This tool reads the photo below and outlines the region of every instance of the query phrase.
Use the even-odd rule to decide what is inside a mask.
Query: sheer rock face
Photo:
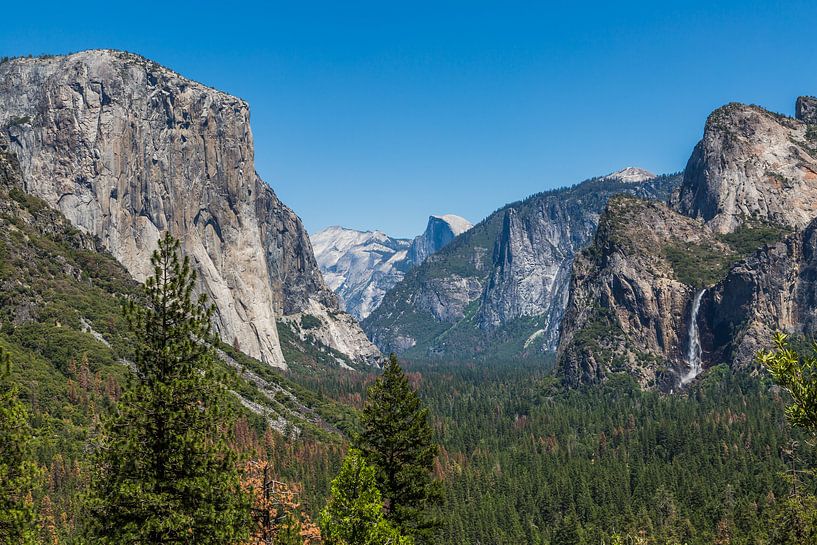
[[[706,247],[725,253],[731,252],[709,228],[694,220],[681,215],[662,204],[628,197],[616,197],[610,201],[600,223],[593,246],[578,256],[574,263],[569,299],[563,324],[558,353],[562,371],[570,384],[602,381],[611,371],[626,371],[645,387],[672,387],[684,366],[691,304],[696,290],[679,279],[664,250],[667,245]]]
[[[680,181],[680,176],[655,177],[640,169],[630,168],[610,175],[589,180],[571,187],[542,193],[504,207],[470,229],[420,265],[407,272],[404,279],[386,294],[382,304],[363,322],[364,328],[375,343],[385,351],[408,352],[409,356],[425,357],[488,358],[501,345],[504,357],[533,356],[555,348],[562,316],[566,305],[571,265],[575,254],[591,240],[601,213],[610,196],[622,193],[666,201]]]
[[[215,325],[224,341],[239,344],[242,350],[275,366],[286,367],[276,330],[276,317],[302,311],[315,303],[331,310],[338,308],[336,298],[324,284],[312,254],[309,239],[299,219],[255,173],[248,106],[244,101],[184,78],[144,58],[121,52],[97,49],[63,57],[12,60],[0,65],[0,124],[23,168],[25,189],[61,211],[77,228],[94,235],[139,281],[151,274],[149,259],[162,231],[168,230],[180,238],[199,275],[200,288],[216,305]],[[377,357],[377,350],[366,342],[352,348],[349,357],[365,360]]]
[[[391,237],[380,231],[359,231],[341,227],[333,226],[316,233],[311,238],[317,261],[328,285],[340,298],[345,310],[359,319],[367,317],[381,302],[386,292],[401,280],[408,265],[406,261],[407,250],[411,243],[409,239],[398,239]]]
[[[774,330],[810,335],[817,331],[815,283],[817,267],[817,124],[817,100],[804,96],[797,100],[797,119],[780,116],[754,106],[731,104],[715,111],[708,119],[704,134],[689,160],[674,208],[654,215],[648,209],[611,203],[591,249],[575,261],[569,301],[559,345],[559,366],[570,383],[596,382],[614,370],[630,373],[645,387],[673,388],[684,368],[693,299],[701,286],[706,288],[697,317],[704,367],[726,362],[741,368],[752,367],[757,350],[768,347]],[[675,246],[677,259],[686,262],[686,277],[708,268],[718,273],[698,275],[705,283],[682,282],[669,260],[666,248]],[[761,240],[751,232],[767,231]],[[610,230],[611,224],[627,228]]]
[[[706,125],[703,138],[696,147],[687,165],[677,207],[682,214],[701,219],[719,233],[733,232],[746,222],[764,222],[803,229],[817,214],[817,126],[809,125],[816,120],[814,99],[802,97],[798,101],[798,120],[769,112],[759,107],[732,103],[711,113]]]
[[[702,343],[708,360],[714,362],[730,362],[739,367],[748,368],[754,365],[757,351],[770,348],[773,332],[778,331],[811,337],[817,334],[817,219],[803,230],[790,235],[778,243],[767,245],[733,267],[726,278],[711,290],[704,302],[701,325]]]
[[[472,227],[471,223],[463,218],[452,214],[438,216],[434,215],[430,216],[425,232],[415,238],[408,250],[406,260],[411,265],[420,265],[431,255],[437,252],[448,244],[455,238]]]
[[[330,287],[340,298],[345,309],[359,319],[365,319],[381,303],[386,293],[404,277],[405,272],[413,266],[421,264],[427,257],[437,252],[473,225],[457,215],[430,216],[425,232],[412,240],[392,238],[380,231],[359,231],[336,226],[324,229],[313,236],[312,241],[318,263]]]
[[[521,217],[512,207],[505,212],[501,232],[495,248],[494,267],[482,294],[478,323],[482,329],[489,330],[497,328],[518,318],[545,315],[540,337],[551,348],[558,335],[558,329],[566,302],[569,273],[574,254],[592,235],[594,223],[590,221],[570,221],[581,216],[581,211],[554,201],[544,201],[531,213]]]

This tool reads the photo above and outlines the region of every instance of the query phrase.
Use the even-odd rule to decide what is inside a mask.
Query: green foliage
[[[320,328],[322,324],[321,320],[317,317],[313,315],[309,314],[302,314],[300,321],[301,327],[306,330]]]
[[[100,543],[203,544],[233,544],[248,535],[249,497],[241,491],[236,456],[227,444],[230,403],[215,371],[211,341],[210,322],[213,311],[202,295],[195,303],[192,298],[196,278],[187,258],[179,259],[179,243],[167,233],[151,259],[155,274],[145,282],[145,307],[130,301],[125,311],[136,337],[135,362],[138,384],[120,402],[116,413],[106,424],[99,442],[92,496],[89,503],[94,521],[93,531]]]
[[[731,249],[730,253],[706,244],[698,244],[674,242],[666,245],[664,249],[664,255],[671,264],[677,278],[685,284],[699,288],[712,286],[724,278],[734,263],[748,256],[758,249],[783,238],[788,231],[780,227],[759,223],[748,222],[734,232],[720,235],[717,238]]]
[[[32,431],[29,424],[26,408],[18,398],[19,390],[10,380],[10,357],[0,346],[0,543],[31,545],[36,544],[36,515],[33,500],[33,495],[41,477],[41,471],[32,460]]]
[[[369,389],[361,420],[361,431],[356,443],[367,459],[377,470],[378,486],[385,500],[387,517],[402,533],[427,540],[433,533],[436,522],[429,517],[428,508],[437,500],[439,493],[438,484],[432,477],[431,472],[438,447],[433,441],[428,412],[411,386],[396,357],[393,353],[382,374]]]
[[[759,352],[758,361],[766,368],[773,380],[789,394],[791,402],[786,409],[786,415],[791,424],[807,430],[813,435],[817,434],[817,344],[812,344],[810,353],[801,353],[792,348],[787,335],[779,332],[774,335],[774,350]],[[782,544],[817,543],[817,496],[809,493],[804,494],[798,491],[796,486],[799,476],[795,473],[792,477],[794,486],[789,498],[782,503],[773,520],[771,535],[774,543]],[[815,471],[813,466],[809,472]]]
[[[782,501],[780,507],[771,522],[770,543],[777,545],[796,545],[817,543],[817,498],[813,495],[794,495]]]
[[[664,248],[664,255],[671,265],[677,279],[685,284],[696,287],[705,287],[714,285],[725,277],[731,265],[735,260],[734,255],[726,253],[720,248],[714,247],[707,244],[699,244],[674,242],[667,244]]]
[[[573,536],[574,520],[582,544],[610,543],[610,535],[635,536],[622,543],[710,545],[717,540],[719,524],[730,528],[732,544],[769,543],[769,523],[791,487],[781,474],[788,469],[809,467],[817,458],[811,449],[803,449],[802,460],[792,461],[782,453],[794,441],[802,442],[802,434],[784,426],[783,400],[770,394],[768,386],[720,366],[713,381],[707,376],[687,394],[669,396],[653,392],[643,392],[626,377],[612,377],[605,385],[566,392],[544,364],[499,365],[416,363],[406,367],[434,417],[433,425],[440,448],[438,463],[444,482],[444,500],[438,511],[443,525],[436,542],[442,545],[552,543],[559,531],[563,540]],[[815,485],[806,482],[802,489],[813,490]]]
[[[321,514],[322,537],[326,545],[413,545],[413,539],[402,535],[384,517],[382,501],[375,479],[375,468],[368,464],[360,452],[354,449],[349,451],[338,475],[332,483],[330,496],[327,504]]]
[[[758,356],[759,361],[768,371],[775,382],[789,393],[793,401],[786,409],[786,415],[792,424],[808,430],[813,434],[817,433],[817,345],[815,345],[812,354],[802,355],[790,348],[787,335],[779,331],[774,337],[775,350],[769,351],[762,351]]]

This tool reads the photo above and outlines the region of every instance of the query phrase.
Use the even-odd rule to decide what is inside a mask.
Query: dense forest
[[[642,391],[626,377],[617,377],[601,387],[566,391],[548,367],[540,362],[516,362],[494,365],[414,362],[406,368],[431,411],[441,449],[435,471],[445,482],[445,498],[439,509],[444,525],[436,541],[441,544],[555,544],[612,542],[613,536],[647,539],[649,543],[768,543],[769,523],[790,493],[814,490],[814,483],[797,471],[817,463],[817,457],[805,434],[785,423],[786,396],[767,379],[731,372],[725,365],[714,368],[686,392],[673,395]],[[347,374],[300,379],[326,394],[343,400],[360,400],[370,379]]]
[[[726,365],[712,368],[686,390],[672,395],[642,391],[626,376],[615,376],[602,385],[580,390],[565,388],[548,363],[540,359],[473,363],[404,361],[405,371],[363,373],[324,365],[331,355],[301,342],[293,330],[281,330],[293,369],[283,374],[219,342],[203,356],[208,370],[231,395],[217,397],[229,419],[211,414],[206,427],[236,453],[242,487],[263,490],[270,479],[280,481],[287,501],[274,507],[256,493],[255,503],[274,513],[282,543],[316,543],[317,521],[336,521],[329,534],[343,540],[350,520],[375,529],[367,538],[447,544],[735,543],[800,543],[814,532],[813,480],[808,470],[817,462],[810,435],[812,419],[800,418],[793,429],[785,419],[790,396],[762,370],[732,372]],[[17,522],[36,520],[26,543],[79,544],[93,529],[87,519],[89,493],[99,481],[95,451],[111,430],[111,418],[134,391],[147,391],[138,379],[139,346],[149,334],[128,327],[121,302],[143,305],[149,298],[119,265],[39,200],[0,183],[0,330],[3,442],[0,483],[15,502],[1,510]],[[419,443],[411,461],[387,471],[381,453],[388,444],[397,452]],[[416,508],[380,512],[402,495],[432,505],[430,518]],[[357,506],[369,518],[348,516],[348,482],[358,483],[366,493]],[[389,415],[423,415],[382,435],[393,419]],[[401,485],[419,474],[436,478],[415,489]],[[780,524],[796,530],[791,538],[780,539]],[[180,384],[197,384],[196,377],[189,374]]]

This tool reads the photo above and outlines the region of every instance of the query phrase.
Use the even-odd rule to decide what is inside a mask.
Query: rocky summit
[[[311,237],[317,261],[329,287],[337,294],[344,309],[359,319],[364,319],[381,303],[385,294],[401,280],[408,269],[423,262],[428,256],[434,254],[472,226],[467,220],[452,214],[430,216],[425,231],[412,240],[393,238],[380,231],[361,231],[335,226],[324,229]]]
[[[756,106],[729,104],[712,113],[685,169],[683,182],[669,209],[634,201],[610,201],[593,244],[573,265],[570,299],[559,344],[559,368],[570,384],[600,381],[617,372],[632,375],[642,386],[670,390],[684,385],[699,372],[722,363],[742,368],[753,368],[757,351],[768,347],[774,331],[782,330],[799,337],[812,337],[817,331],[813,314],[814,225],[817,207],[817,101],[807,96],[797,99],[795,118],[773,113]]]
[[[199,84],[139,56],[112,50],[93,50],[62,57],[21,58],[0,63],[0,126],[21,166],[25,190],[62,212],[78,229],[93,236],[140,281],[150,273],[150,257],[162,232],[168,230],[180,239],[198,274],[198,290],[207,294],[216,306],[215,325],[222,338],[250,355],[277,367],[287,367],[278,338],[277,322],[309,314],[320,320],[315,335],[354,362],[375,362],[380,354],[369,341],[352,318],[340,311],[336,295],[325,285],[314,257],[309,238],[298,216],[283,204],[255,172],[253,140],[246,101]]]

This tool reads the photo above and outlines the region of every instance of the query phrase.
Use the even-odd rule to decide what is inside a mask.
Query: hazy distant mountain
[[[561,319],[567,300],[570,271],[574,255],[591,240],[608,198],[623,193],[665,201],[680,182],[680,175],[658,177],[642,169],[629,168],[570,187],[541,193],[505,206],[463,234],[423,263],[407,272],[404,279],[386,294],[382,302],[362,324],[369,337],[384,351],[403,352],[410,356],[460,359],[532,355],[555,348]]]
[[[440,250],[457,236],[471,227],[470,222],[456,215],[430,216],[426,230],[412,240],[393,238],[380,231],[360,231],[337,226],[329,227],[311,236],[311,240],[317,261],[327,284],[340,298],[345,310],[360,319],[367,317],[381,302],[386,292],[399,282],[411,266],[422,263],[428,256]]]

